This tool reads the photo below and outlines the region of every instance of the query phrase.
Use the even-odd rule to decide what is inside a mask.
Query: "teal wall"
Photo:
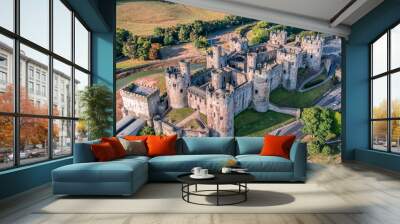
[[[115,67],[114,62],[114,49],[113,51],[115,28],[115,14],[116,0],[67,0],[72,7],[92,30],[92,50],[91,54],[92,58],[92,68],[93,74],[92,79],[93,83],[101,83],[107,85],[113,92],[113,96],[115,96],[115,92],[114,71]],[[22,192],[47,183],[51,181],[51,171],[56,168],[62,166],[72,163],[72,157],[26,166],[10,170],[0,172],[0,199]],[[116,127],[110,127],[110,131],[114,131]]]
[[[396,170],[400,170],[400,157],[395,155],[369,150],[369,59],[369,49],[368,44],[392,25],[400,21],[400,0],[385,0],[384,2],[353,25],[349,38],[344,45],[344,90],[342,94],[344,117],[343,116],[345,130],[343,135],[344,141],[342,156],[343,160],[355,160],[382,167],[387,169]]]

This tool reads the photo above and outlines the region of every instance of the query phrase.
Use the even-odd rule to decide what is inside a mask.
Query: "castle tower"
[[[187,107],[188,106],[187,99],[187,92],[190,85],[190,74],[186,72],[190,72],[189,67],[189,63],[185,62],[180,64],[181,70],[176,67],[171,67],[167,68],[165,76],[166,86],[169,103],[171,107],[175,109]],[[185,73],[182,73],[182,69],[183,71]]]
[[[213,69],[211,72],[211,85],[214,90],[220,89],[224,89],[225,87],[226,79],[225,72],[223,70],[219,69]]]
[[[286,49],[282,49],[277,52],[277,62],[281,64],[282,64],[283,68],[282,69],[282,83],[283,87],[289,90],[295,90],[297,87],[298,70],[301,66],[302,62],[302,57],[303,57],[302,53],[294,50]]]
[[[252,52],[247,54],[247,66],[246,70],[248,78],[248,80],[253,80],[254,72],[257,66],[257,60],[258,54],[254,52]]]
[[[212,49],[210,53],[206,56],[206,60],[207,68],[210,68],[219,69],[225,66],[226,66],[226,57],[227,56],[223,55],[222,47],[219,45],[217,46],[212,46]]]
[[[271,31],[270,37],[268,42],[271,44],[278,45],[285,45],[287,42],[287,32],[283,30],[278,30],[280,31],[272,32]]]
[[[319,70],[321,65],[321,59],[322,55],[324,38],[323,38],[319,35],[316,35],[312,36],[307,36],[302,38],[301,37],[300,46],[304,53],[304,61],[305,65],[314,70]],[[296,39],[299,40],[299,38]]]
[[[210,129],[211,136],[218,136],[223,137],[230,136],[234,136],[234,103],[233,94],[229,93],[222,89],[212,90],[208,86],[206,90],[207,112],[207,122]]]
[[[267,75],[265,69],[260,70],[257,70],[253,81],[253,108],[258,112],[265,112],[268,110],[269,102],[269,97],[271,89],[271,87],[272,77],[268,76]]]
[[[184,60],[180,60],[182,61],[179,61],[179,68],[181,73],[184,74],[188,75],[190,78],[191,73],[190,66],[190,62]]]

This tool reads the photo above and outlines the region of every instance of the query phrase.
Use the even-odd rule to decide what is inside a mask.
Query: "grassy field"
[[[270,99],[271,102],[278,106],[288,107],[303,108],[309,107],[313,106],[315,100],[320,97],[326,92],[333,86],[332,81],[328,81],[322,85],[309,91],[302,93],[295,91],[290,91],[283,89],[285,88],[280,87],[271,92]]]
[[[185,118],[187,117],[194,112],[194,110],[190,108],[183,108],[179,109],[173,109],[166,115],[166,119],[170,122],[175,124],[181,121]]]
[[[235,132],[235,136],[262,136],[266,133],[271,131],[295,120],[295,118],[289,115],[283,114],[276,112],[272,111],[268,111],[264,113],[257,112],[252,109],[247,109],[236,116],[234,122]]]
[[[119,69],[132,68],[143,65],[149,64],[154,61],[152,61],[150,60],[146,61],[138,59],[127,59],[120,61],[116,63],[116,68]]]
[[[147,71],[138,72],[136,73],[123,78],[119,79],[116,80],[116,86],[117,90],[121,89],[121,88],[130,83],[140,78],[153,75],[160,75],[164,74],[164,69],[162,68],[158,68],[160,69],[156,69]]]
[[[136,35],[148,35],[152,34],[155,27],[167,27],[179,24],[184,24],[193,22],[196,20],[202,20],[206,21],[220,19],[224,18],[226,14],[193,7],[181,4],[177,4],[158,1],[123,0],[119,2],[117,6],[117,27],[124,28]]]
[[[117,90],[122,89],[121,88],[130,83],[136,80],[143,78],[148,78],[157,82],[157,86],[160,90],[161,95],[162,93],[166,92],[164,73],[164,69],[162,68],[158,68],[152,70],[137,72],[126,77],[119,79],[117,79],[116,84],[116,86]],[[205,67],[203,66],[205,65],[200,64],[191,64],[191,72],[193,73]]]

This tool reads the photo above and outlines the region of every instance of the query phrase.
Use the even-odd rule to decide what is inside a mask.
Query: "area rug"
[[[98,214],[153,213],[263,213],[360,213],[360,209],[356,205],[345,201],[333,193],[316,184],[283,184],[279,183],[265,184],[249,184],[248,200],[238,205],[220,206],[207,206],[190,204],[182,200],[181,195],[181,185],[174,183],[151,183],[146,185],[138,192],[134,196],[128,197],[74,197],[68,196],[60,197],[56,197],[55,200],[42,206],[36,213],[66,214]],[[199,203],[206,203],[210,204],[215,203],[215,197],[210,196],[206,197],[200,197],[194,196],[190,199]],[[225,197],[222,202],[228,203],[238,199],[234,197]],[[197,190],[205,190],[215,188],[215,186],[202,186]]]

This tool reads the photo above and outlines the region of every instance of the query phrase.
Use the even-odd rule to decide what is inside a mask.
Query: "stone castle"
[[[301,37],[296,37],[295,41],[288,43],[286,31],[271,32],[269,42],[249,47],[246,38],[234,36],[230,38],[229,49],[223,49],[221,45],[213,46],[206,56],[206,70],[191,74],[189,62],[181,61],[178,66],[168,68],[165,73],[168,107],[175,109],[190,107],[198,113],[205,115],[207,119],[206,124],[196,133],[190,133],[172,125],[167,122],[163,123],[168,129],[163,128],[161,123],[164,111],[158,107],[154,106],[159,98],[155,97],[156,90],[147,90],[145,94],[131,93],[133,92],[144,92],[137,86],[132,89],[123,89],[122,92],[129,91],[130,93],[121,93],[123,98],[125,112],[134,110],[139,111],[143,110],[142,114],[147,118],[154,118],[157,113],[155,131],[162,133],[169,133],[174,132],[181,135],[224,136],[234,136],[234,116],[250,107],[259,112],[266,112],[269,108],[269,98],[270,92],[279,86],[289,90],[296,90],[298,86],[297,80],[299,68],[307,68],[318,71],[321,67],[321,59],[324,40],[320,35]],[[132,101],[145,102],[143,98],[144,94],[147,99],[147,106],[142,106],[131,107],[125,104],[125,100],[133,105]],[[133,112],[139,115],[142,112]]]

